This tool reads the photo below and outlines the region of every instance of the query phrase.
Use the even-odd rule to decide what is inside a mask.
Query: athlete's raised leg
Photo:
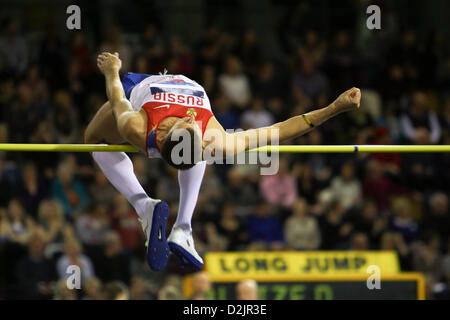
[[[125,152],[93,152],[92,156],[109,181],[120,193],[124,195],[136,211],[139,216],[145,234],[147,238],[147,259],[149,264],[152,269],[158,271],[162,269],[166,266],[169,255],[169,249],[165,237],[165,229],[169,211],[167,203],[159,200],[150,198],[140,184],[135,174],[132,162]],[[139,137],[134,134],[147,129],[143,127],[132,130],[124,126],[123,117],[121,117],[121,126],[118,125],[117,116],[121,116],[120,112],[114,112],[114,110],[127,110],[131,107],[128,100],[122,98],[121,101],[113,100],[106,103],[96,114],[86,130],[85,139],[85,143],[99,143],[103,142],[112,143],[121,143],[126,141],[135,145],[140,143]],[[142,125],[138,118],[133,125]]]
[[[130,203],[135,209],[139,217],[143,217],[148,210],[148,202],[152,200],[146,193],[135,176],[132,163],[128,156],[123,152],[93,152],[92,155],[94,159],[107,178],[115,188],[127,198]],[[89,144],[102,143],[108,143],[113,144],[122,143],[125,141],[119,133],[112,111],[111,104],[107,101],[98,111],[87,127],[85,134],[85,143]]]

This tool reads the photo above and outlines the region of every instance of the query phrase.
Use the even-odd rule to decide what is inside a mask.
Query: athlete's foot
[[[192,231],[185,230],[179,227],[174,227],[168,239],[168,244],[172,253],[174,253],[179,259],[180,264],[184,267],[197,270],[202,269],[203,265],[203,260],[200,256],[195,249],[194,242],[192,235]]]
[[[147,203],[147,210],[143,217],[139,219],[141,223],[143,230],[147,240],[146,244],[147,248],[147,261],[151,269],[155,271],[159,271],[165,268],[169,258],[170,252],[166,237],[166,225],[169,214],[169,208],[166,202],[159,200],[152,200]]]

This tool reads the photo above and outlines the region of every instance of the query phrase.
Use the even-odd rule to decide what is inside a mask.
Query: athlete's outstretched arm
[[[208,124],[208,129],[217,129],[223,133],[219,136],[215,135],[209,148],[217,150],[221,149],[225,156],[233,156],[254,147],[261,147],[276,142],[282,142],[305,134],[329,119],[343,112],[356,110],[360,107],[361,91],[357,88],[352,88],[343,93],[332,103],[328,106],[305,114],[293,117],[285,121],[277,123],[271,126],[233,133],[226,133],[214,117]]]
[[[105,77],[106,87],[106,93],[109,101],[113,107],[113,111],[117,120],[123,113],[130,112],[134,112],[134,111],[129,103],[120,103],[126,100],[125,94],[120,80],[119,73],[122,64],[119,58],[117,53],[111,54],[106,52],[99,55],[97,59],[97,64],[99,68]]]
[[[135,112],[126,97],[123,88],[119,75],[119,71],[122,64],[119,58],[118,53],[112,54],[106,52],[99,55],[97,59],[97,65],[101,72],[104,74],[106,83],[106,93],[114,114],[116,121],[118,130],[122,137],[128,142],[144,151],[145,149],[145,143],[142,138],[145,134],[145,123],[143,123],[143,119],[138,112]]]

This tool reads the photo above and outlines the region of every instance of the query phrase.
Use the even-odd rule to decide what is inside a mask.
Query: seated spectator
[[[355,231],[364,233],[368,236],[369,240],[369,245],[373,245],[380,242],[379,241],[382,232],[386,229],[387,225],[387,218],[379,217],[375,201],[369,199],[364,202],[363,206],[361,211],[355,210],[351,212],[352,216],[350,218],[354,227]]]
[[[133,300],[152,300],[153,297],[149,291],[149,289],[148,280],[142,277],[141,277],[136,276],[131,279],[130,292],[130,299]]]
[[[39,203],[47,196],[47,187],[42,180],[38,175],[36,166],[31,162],[25,164],[22,168],[22,172],[21,179],[19,182],[17,190],[18,195],[26,210],[33,218],[37,218],[38,212]]]
[[[244,280],[240,282],[239,282],[236,287],[236,294],[237,300],[259,300],[259,298],[258,285],[256,281],[252,280]]]
[[[250,109],[244,112],[241,117],[241,123],[244,130],[271,126],[274,122],[274,119],[271,113],[264,109],[264,104],[263,100],[259,97],[253,97]]]
[[[317,250],[319,247],[321,239],[320,231],[315,217],[310,216],[308,210],[308,205],[304,198],[299,198],[293,207],[293,214],[285,221],[284,228],[284,233],[287,245],[296,250]]]
[[[284,238],[282,226],[279,220],[275,215],[270,204],[263,201],[256,207],[256,213],[248,217],[247,230],[248,234],[250,243],[259,243],[263,244],[268,248],[277,248],[281,247],[284,242]]]
[[[65,225],[64,214],[62,208],[58,202],[54,200],[47,199],[42,201],[39,206],[38,215],[38,223],[45,231],[44,235],[46,243],[48,243],[47,250],[52,253],[58,252],[58,253],[63,251],[64,236],[65,230]]]
[[[153,188],[153,185],[150,180],[150,175],[152,174],[149,170],[149,165],[148,161],[143,154],[135,154],[131,157],[133,165],[134,171],[134,172],[138,180],[143,187],[144,189],[148,189]]]
[[[125,72],[133,72],[130,69],[133,53],[131,49],[122,39],[122,35],[121,31],[118,27],[114,27],[109,29],[107,40],[101,44],[99,52],[112,52],[110,53],[118,52],[122,61],[122,69]]]
[[[224,184],[220,180],[215,172],[215,167],[209,164],[206,168],[196,207],[197,212],[194,216],[194,218],[203,218],[207,220],[212,220],[217,219],[220,210],[224,195]]]
[[[236,215],[236,207],[230,202],[224,205],[222,211],[220,218],[216,223],[216,227],[219,235],[225,237],[227,244],[226,251],[235,251],[241,246],[246,243],[248,237],[246,233],[246,229],[244,223],[241,218]]]
[[[441,137],[441,127],[436,113],[430,109],[427,96],[422,92],[416,91],[412,96],[411,104],[405,113],[402,114],[400,119],[401,123],[401,128],[403,136],[410,142],[414,142],[416,144],[434,144],[438,143]],[[417,129],[423,129],[426,133],[426,138],[421,138]]]
[[[238,210],[237,214],[240,215],[245,215],[245,214],[250,206],[257,204],[259,200],[258,191],[254,189],[254,185],[250,183],[245,175],[239,170],[237,166],[235,166],[228,171],[227,176],[227,181],[225,187],[225,199],[232,202],[236,205]]]
[[[442,260],[442,256],[440,250],[440,240],[439,235],[431,233],[425,235],[424,243],[414,248],[413,262],[414,270],[416,270],[423,273],[426,278],[430,279],[434,282],[438,281],[441,274]]]
[[[101,281],[97,278],[96,277],[92,277],[85,282],[84,288],[85,296],[84,294],[83,300],[102,300],[104,299],[102,289],[102,285]]]
[[[20,87],[16,89],[17,91],[17,97],[8,104],[8,112],[3,115],[4,119],[7,121],[9,129],[9,135],[10,141],[19,142],[28,142],[33,130],[41,119],[38,113],[36,104],[32,97],[30,91],[26,88]]]
[[[249,103],[251,98],[251,94],[249,81],[246,75],[242,72],[242,68],[241,63],[238,58],[233,56],[229,56],[226,60],[225,72],[219,76],[219,85],[221,90],[230,100],[234,104],[241,109],[245,108]]]
[[[292,86],[293,90],[303,92],[309,99],[313,101],[318,95],[328,92],[328,81],[325,75],[319,71],[317,69],[313,61],[309,58],[301,59],[299,71],[295,74],[293,79]]]
[[[172,285],[164,285],[159,291],[157,297],[158,300],[182,300],[182,294],[180,289]]]
[[[75,178],[72,166],[66,163],[62,163],[58,166],[57,173],[57,177],[52,184],[51,191],[53,198],[60,202],[63,208],[65,215],[69,217],[82,211],[87,205],[89,200],[84,186]]]
[[[308,163],[311,167],[312,172],[313,176],[321,186],[325,186],[329,181],[332,173],[331,168],[331,161],[330,157],[325,154],[315,153],[309,154],[306,158]],[[324,144],[324,137],[326,133],[319,130],[314,130],[307,134],[307,144],[314,145],[320,145]]]
[[[409,244],[418,238],[419,232],[419,228],[418,224],[412,217],[412,206],[410,201],[406,198],[401,197],[394,200],[392,204],[392,210],[393,216],[390,222],[390,229],[401,234],[407,244]]]
[[[153,61],[161,59],[163,54],[163,41],[162,36],[157,27],[154,23],[150,22],[145,24],[144,29],[140,35],[141,53],[142,54]]]
[[[114,195],[116,191],[109,181],[108,181],[103,173],[100,169],[95,170],[94,182],[89,186],[90,195],[94,204],[109,204]]]
[[[71,48],[72,58],[79,66],[82,75],[86,76],[91,74],[95,71],[95,66],[90,58],[93,54],[90,49],[85,35],[83,32],[76,32],[71,40]]]
[[[25,70],[28,63],[28,48],[26,40],[20,33],[20,28],[19,23],[16,19],[8,18],[4,25],[4,29],[2,30],[4,34],[0,39],[0,56],[2,56],[4,61],[5,67],[7,70],[12,71],[16,74],[19,74]]]
[[[363,232],[356,232],[352,234],[350,241],[350,245],[349,250],[354,251],[360,251],[369,250],[369,242],[367,234]]]
[[[89,279],[95,276],[94,269],[92,264],[91,259],[82,253],[82,248],[79,242],[74,238],[68,238],[65,242],[64,255],[60,257],[57,261],[56,265],[57,267],[58,277],[66,282],[67,277],[71,275],[67,272],[69,266],[74,265],[78,266],[81,271],[81,282],[82,286]]]
[[[260,182],[260,190],[264,198],[270,205],[277,206],[281,206],[285,208],[288,208],[292,206],[298,198],[297,187],[295,179],[290,173],[289,168],[289,164],[286,158],[280,156],[279,163],[279,169],[276,175],[265,175],[261,177]]]
[[[433,190],[440,184],[441,176],[445,177],[446,173],[440,171],[447,166],[444,157],[444,162],[440,162],[440,155],[433,153],[424,153],[410,154],[406,153],[402,155],[402,183],[410,189],[421,192],[425,192],[427,190]],[[429,144],[429,135],[427,129],[423,128],[418,128],[416,131],[416,137],[415,144],[420,145],[424,145]]]
[[[369,157],[376,159],[382,166],[384,171],[393,175],[398,175],[400,169],[401,159],[399,153],[371,153]],[[374,138],[372,143],[378,145],[394,145],[393,141],[390,139],[389,132],[388,128],[384,126],[379,126],[381,127],[376,128],[374,132]]]
[[[218,65],[223,57],[230,53],[232,49],[233,45],[233,40],[231,36],[227,33],[221,30],[213,23],[207,26],[198,46],[199,58],[200,64],[205,64]]]
[[[52,109],[54,111],[49,114],[49,120],[50,128],[53,132],[53,136],[56,137],[57,143],[76,143],[78,140],[79,131],[78,122],[78,115],[77,110],[73,104],[72,99],[68,91],[63,90],[59,90],[54,95],[54,105]]]
[[[134,56],[133,66],[132,70],[136,73],[145,74],[151,74],[151,72],[149,70],[149,62],[146,56],[144,55],[139,55],[135,57]]]
[[[288,87],[287,79],[281,75],[277,74],[274,64],[269,60],[268,60],[261,64],[257,74],[256,78],[253,82],[252,88],[254,93],[259,96],[266,100],[270,100],[271,98],[280,97],[284,96],[285,92],[285,88]]]
[[[394,251],[397,253],[399,259],[401,271],[412,271],[412,260],[413,256],[412,252],[409,247],[405,242],[402,235],[400,233],[396,233],[389,231],[385,231],[381,237],[379,250]]]
[[[117,232],[111,231],[106,234],[104,240],[104,250],[102,256],[98,259],[97,272],[99,278],[105,283],[113,281],[120,281],[128,286],[131,280],[130,271],[130,259],[123,253],[121,240]]]
[[[300,58],[305,59],[311,59],[316,66],[320,66],[323,62],[326,50],[326,44],[320,39],[318,33],[314,30],[310,29],[305,32],[304,38],[302,43],[297,46],[297,52]]]
[[[81,241],[84,246],[88,247],[97,246],[102,246],[104,237],[110,226],[108,213],[106,205],[98,205],[94,207],[90,207],[84,212],[79,215],[74,224],[76,233],[78,237]]]
[[[68,288],[67,285],[66,279],[62,279],[57,282],[55,287],[54,289],[54,293],[53,300],[77,300],[77,291]]]
[[[107,300],[129,300],[129,291],[126,285],[123,283],[119,281],[114,281],[105,284],[103,292],[103,297]]]
[[[159,199],[165,199],[169,203],[178,203],[179,199],[178,171],[172,167],[166,166],[167,174],[162,177],[159,181],[156,192],[156,197]]]
[[[285,120],[285,119],[289,117],[289,114],[290,108],[288,108],[286,103],[282,98],[282,96],[278,97],[275,97],[268,99],[266,104],[267,108],[267,109],[273,117],[274,118],[274,122],[281,122]]]
[[[415,31],[410,29],[406,29],[402,33],[389,49],[386,53],[385,59],[388,65],[396,64],[404,75],[404,81],[407,86],[405,89],[411,88],[419,79],[421,75],[420,72],[420,67],[423,63],[421,50],[417,39],[417,35]]]
[[[189,298],[191,300],[207,300],[209,299],[208,294],[211,289],[211,283],[210,278],[208,273],[204,271],[202,271],[195,273],[192,277],[192,286],[193,292]]]
[[[180,37],[176,35],[172,35],[169,39],[168,48],[167,53],[169,57],[169,61],[167,64],[167,68],[174,74],[183,74],[189,76],[191,75],[193,66],[193,59],[189,48],[185,45]]]
[[[319,224],[321,232],[321,237],[322,239],[320,248],[323,250],[334,250],[338,248],[343,248],[345,241],[349,239],[350,234],[353,229],[353,225],[348,221],[345,214],[345,210],[343,206],[339,200],[335,200],[326,205],[325,212],[319,217]]]
[[[45,233],[43,229],[37,228],[31,235],[28,244],[28,254],[20,260],[17,266],[17,277],[21,298],[26,299],[50,299],[52,295],[52,283],[57,280],[57,273],[53,262],[45,257],[44,254],[45,247],[47,243],[45,240]]]
[[[312,166],[311,161],[305,162],[299,160],[294,163],[293,167],[292,174],[296,178],[298,193],[301,197],[307,200],[308,204],[314,205],[317,201],[317,196],[322,188],[321,187],[323,183],[318,179],[317,179]],[[324,171],[328,171],[330,172],[329,168],[324,168]]]
[[[39,108],[41,112],[46,112],[48,107],[49,93],[47,84],[45,80],[42,76],[41,71],[38,65],[31,65],[26,71],[26,77],[24,81],[19,85],[24,89],[29,91],[31,95],[33,101],[37,103]]]
[[[258,44],[257,36],[253,30],[245,30],[242,34],[240,41],[236,50],[243,63],[251,76],[255,74],[260,61],[261,55],[261,51]]]
[[[211,97],[218,93],[220,94],[217,89],[217,83],[216,68],[212,65],[207,65],[209,64],[201,66],[201,80],[198,82],[202,84],[202,85],[205,90]],[[217,114],[217,107],[215,107],[214,114],[215,112],[215,117]],[[212,105],[216,106],[217,104],[215,101]]]
[[[370,159],[365,168],[366,172],[365,177],[362,182],[363,194],[365,198],[369,198],[374,200],[380,213],[385,212],[389,207],[389,199],[392,195],[400,193],[400,188],[396,187],[396,185],[384,175],[383,171],[383,167],[376,159]]]
[[[426,234],[428,232],[437,234],[440,236],[440,240],[443,245],[445,245],[447,240],[450,236],[450,220],[449,201],[448,197],[445,193],[441,192],[436,192],[430,197],[429,204],[430,209],[423,218],[423,229]]]
[[[340,175],[332,179],[330,187],[323,191],[328,194],[330,201],[337,199],[340,200],[345,210],[348,210],[359,206],[361,202],[362,198],[362,191],[361,184],[355,175],[355,165],[351,162],[345,162],[341,168]]]
[[[28,216],[19,200],[13,198],[9,203],[8,208],[8,223],[4,226],[7,236],[9,240],[23,245],[26,245],[29,239],[30,233],[34,224],[33,220]]]
[[[225,130],[230,129],[238,129],[240,125],[239,115],[233,110],[229,100],[225,94],[219,93],[214,100],[214,114],[218,122],[222,125]]]
[[[333,91],[338,92],[346,89],[343,88],[351,87],[355,81],[354,76],[357,63],[357,58],[358,56],[353,45],[355,42],[352,38],[349,31],[341,29],[336,32],[327,54],[326,60],[327,73],[333,80]]]

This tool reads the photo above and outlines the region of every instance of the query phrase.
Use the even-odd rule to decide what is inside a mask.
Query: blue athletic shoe
[[[146,216],[139,220],[141,223],[145,234],[147,238],[146,247],[147,245],[147,261],[151,269],[155,271],[160,271],[166,267],[170,253],[169,247],[167,243],[165,231],[166,229],[166,225],[169,215],[169,207],[167,203],[163,201],[159,201],[155,204],[154,202],[149,204],[150,208]],[[152,210],[154,214],[151,214]]]
[[[194,242],[191,231],[187,231],[177,227],[174,227],[168,239],[168,244],[172,253],[174,253],[178,258],[180,263],[183,267],[191,269],[198,270],[202,269],[204,264],[202,259],[195,249]]]

